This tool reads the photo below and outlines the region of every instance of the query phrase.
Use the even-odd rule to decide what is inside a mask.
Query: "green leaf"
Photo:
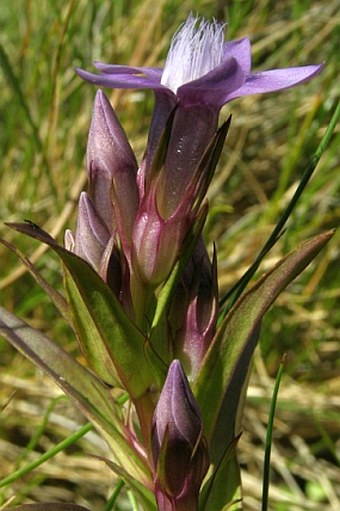
[[[115,295],[88,263],[59,245],[50,235],[38,227],[30,224],[14,223],[8,225],[18,231],[31,236],[49,245],[60,257],[65,267],[65,286],[68,296],[71,317],[78,336],[78,340],[82,351],[99,376],[113,386],[118,382],[117,376],[133,399],[136,400],[144,394],[153,382],[153,375],[144,352],[144,346],[145,340],[142,334],[127,316]]]
[[[117,371],[103,337],[98,331],[98,327],[93,318],[93,316],[84,303],[85,301],[80,293],[78,288],[74,281],[71,274],[64,267],[64,283],[68,298],[68,302],[70,309],[70,316],[72,320],[72,324],[76,331],[79,345],[82,352],[97,375],[108,384],[115,387],[122,387],[122,384],[118,376]]]
[[[209,442],[212,465],[218,466],[223,455],[223,449],[232,443],[239,431],[235,431],[237,418],[242,412],[239,406],[250,363],[258,339],[259,329],[262,317],[281,292],[296,276],[300,274],[326,244],[335,232],[329,231],[310,240],[278,262],[276,266],[262,277],[250,290],[237,301],[224,320],[218,330],[204,360],[194,388],[194,392],[202,413],[206,436]],[[224,485],[228,494],[233,495],[237,490],[238,478],[227,482],[221,470],[220,476],[214,485],[213,491],[217,493],[220,485]],[[214,511],[219,511],[227,503],[221,499],[219,503],[215,503]],[[236,463],[232,458],[231,462]]]
[[[224,510],[224,507],[230,511],[238,511],[242,508],[241,504],[240,477],[240,470],[236,455],[236,450],[240,435],[233,440],[233,441],[227,448],[220,461],[216,466],[212,466],[204,485],[200,493],[199,502],[199,510],[204,511],[209,509]],[[228,486],[234,491],[228,492]],[[228,502],[226,506],[223,505]],[[224,483],[220,481],[222,479]]]
[[[148,469],[145,463],[129,443],[125,435],[125,431],[120,408],[111,397],[109,389],[88,370],[80,364],[47,337],[29,326],[5,309],[0,306],[0,334],[5,338],[15,347],[43,370],[57,383],[76,405],[101,433],[111,447],[116,463],[122,465],[131,476],[143,484],[150,484]]]

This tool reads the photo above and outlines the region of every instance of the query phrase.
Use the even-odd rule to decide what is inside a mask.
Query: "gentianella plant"
[[[321,72],[321,65],[281,69],[255,73],[251,72],[251,48],[248,38],[224,43],[224,27],[218,23],[198,19],[191,15],[175,35],[163,69],[96,63],[99,74],[76,70],[84,80],[103,87],[131,89],[152,89],[156,98],[144,158],[137,162],[123,129],[104,92],[97,90],[87,148],[88,191],[80,195],[76,232],[66,231],[64,247],[33,223],[9,224],[15,229],[48,244],[60,256],[64,273],[65,297],[58,294],[14,247],[3,242],[18,254],[73,328],[89,367],[81,365],[54,342],[2,308],[0,316],[1,334],[51,376],[100,432],[110,446],[110,458],[104,461],[131,488],[144,511],[217,511],[242,508],[241,486],[236,449],[240,431],[244,389],[253,352],[257,342],[262,317],[281,291],[309,264],[331,237],[331,231],[308,241],[284,258],[228,307],[218,297],[216,252],[210,258],[201,233],[209,206],[205,198],[230,125],[230,119],[218,127],[220,108],[231,100],[247,95],[281,90],[305,82]],[[45,504],[44,510],[81,509],[77,505]],[[127,408],[115,399],[120,390],[130,404]],[[25,505],[16,509],[39,509]]]

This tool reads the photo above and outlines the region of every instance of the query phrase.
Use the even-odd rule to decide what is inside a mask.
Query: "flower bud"
[[[116,224],[122,243],[126,240],[131,241],[132,229],[138,206],[138,192],[136,180],[137,166],[135,157],[125,134],[108,100],[103,92],[99,90],[96,95],[87,148],[87,165],[90,184],[90,194],[93,199],[96,209],[105,222],[110,232],[115,231]]]
[[[174,355],[182,361],[190,380],[194,379],[199,371],[200,365],[214,335],[218,311],[218,293],[216,257],[215,252],[211,263],[202,238],[201,237],[184,272],[181,281],[178,286],[171,308],[169,318]]]
[[[98,213],[91,198],[90,198],[86,192],[82,192],[79,202],[79,207],[77,227],[72,251],[87,261],[96,269],[98,269],[102,255],[110,237],[110,233],[103,220]]]
[[[205,440],[203,436],[203,426],[200,412],[179,360],[174,360],[169,367],[169,371],[153,416],[151,439],[154,470],[155,493],[160,511],[189,509],[195,511],[197,507],[199,489],[209,466],[209,457]]]
[[[163,219],[158,210],[156,200],[156,187],[154,186],[146,196],[142,199],[135,223],[133,234],[133,242],[132,261],[134,269],[142,282],[157,286],[167,278],[173,267],[177,259],[180,252],[183,240],[190,226],[190,213],[183,213],[183,207],[178,209],[169,219]]]

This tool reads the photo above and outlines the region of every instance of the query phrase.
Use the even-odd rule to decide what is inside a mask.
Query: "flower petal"
[[[235,90],[230,94],[226,94],[224,101],[226,103],[236,98],[247,95],[272,92],[292,87],[308,80],[320,73],[323,68],[323,64],[300,67],[295,67],[283,69],[279,69],[256,73],[248,76],[244,84],[239,89]]]
[[[85,80],[95,84],[110,88],[137,89],[147,89],[149,88],[154,90],[161,89],[167,90],[168,89],[160,84],[161,70],[154,68],[133,68],[126,66],[121,66],[109,65],[97,63],[96,66],[101,72],[99,75],[85,71],[79,68],[75,68],[78,75]]]
[[[251,44],[249,38],[245,37],[244,38],[237,40],[224,43],[223,51],[224,55],[224,60],[230,57],[234,57],[245,74],[246,75],[250,74],[251,70]]]
[[[160,81],[164,69],[159,68],[147,67],[133,67],[125,65],[113,64],[108,64],[100,62],[95,62],[94,64],[97,69],[102,73],[106,74],[133,75],[141,75],[141,74]]]
[[[193,81],[182,86],[178,89],[177,94],[181,102],[187,106],[197,103],[201,105],[205,104],[215,106],[218,110],[224,103],[224,98],[240,88],[245,83],[245,76],[241,67],[235,58],[231,57],[218,66],[213,70],[197,80]]]

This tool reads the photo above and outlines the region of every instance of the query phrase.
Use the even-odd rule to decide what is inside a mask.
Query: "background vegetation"
[[[0,221],[32,220],[61,241],[66,227],[74,227],[78,194],[86,185],[84,157],[95,87],[83,83],[74,73],[75,66],[91,69],[92,60],[133,65],[162,66],[172,34],[191,10],[227,22],[228,39],[249,35],[253,44],[253,67],[261,69],[327,62],[322,74],[306,85],[280,93],[237,100],[223,109],[221,119],[233,114],[232,128],[210,194],[211,210],[205,232],[207,239],[217,243],[221,292],[226,291],[247,268],[269,234],[282,208],[286,205],[327,126],[339,98],[339,10],[338,1],[298,0],[233,0],[14,0],[0,3],[0,162]],[[286,369],[280,392],[274,432],[270,510],[336,510],[340,508],[340,476],[338,472],[340,424],[339,371],[340,293],[339,232],[320,257],[279,299],[265,319],[250,384],[243,434],[240,444],[246,510],[259,509],[265,431],[273,379],[283,353],[288,353]],[[83,420],[51,381],[0,339],[0,480],[35,458],[79,428]],[[105,455],[106,445],[93,432],[25,477],[0,490],[0,507],[28,501],[72,501],[101,511],[114,486],[111,473],[89,454]],[[313,178],[291,218],[286,233],[261,266],[261,272],[272,266],[279,257],[308,237],[339,224],[340,212],[339,131],[337,131]],[[52,305],[13,255],[0,246],[0,302],[72,352],[77,353],[76,341]],[[153,101],[151,92],[108,92],[139,159],[143,154]],[[62,286],[59,262],[46,248],[0,225],[0,235],[20,247],[58,289]],[[122,501],[118,509],[132,509]]]

